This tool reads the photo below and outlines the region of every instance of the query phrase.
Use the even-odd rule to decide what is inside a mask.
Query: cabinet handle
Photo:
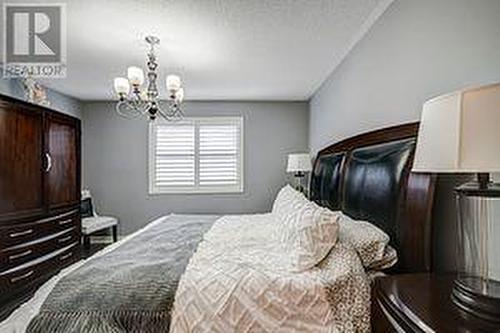
[[[66,220],[60,221],[58,222],[60,226],[61,225],[65,225],[72,222],[74,220],[70,219],[68,219]]]
[[[16,282],[27,278],[33,274],[35,272],[32,270],[24,274],[10,279],[11,283],[15,283]]]
[[[62,218],[72,215],[78,212],[79,210],[80,209],[75,209],[68,212],[63,213],[58,215],[45,218],[42,219],[37,221],[38,223],[55,221]]]
[[[52,167],[52,159],[49,153],[45,153],[45,156],[47,160],[47,165],[45,171],[45,172],[49,172]]]
[[[18,254],[12,255],[9,256],[9,260],[12,260],[24,257],[31,254],[32,252],[32,250],[28,250]]]
[[[33,233],[33,229],[29,229],[21,232],[13,233],[12,232],[9,236],[12,238],[14,238],[22,236],[28,235],[32,233]]]
[[[67,253],[69,254],[64,255],[59,258],[60,261],[63,261],[67,259],[73,255],[73,253],[71,252]]]
[[[64,238],[58,239],[58,243],[62,243],[66,242],[72,238],[72,236],[68,236]]]

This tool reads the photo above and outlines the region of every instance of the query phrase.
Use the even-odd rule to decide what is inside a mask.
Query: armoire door
[[[43,193],[43,182],[44,162],[42,154],[43,150],[43,113],[36,109],[23,106],[4,100],[0,100],[0,226],[2,226],[2,221],[15,220],[42,214],[44,210]]]
[[[80,130],[78,122],[73,118],[58,114],[49,114],[47,113],[45,117],[45,152],[48,163],[45,181],[45,192],[47,204],[50,210],[79,203],[80,195],[79,173],[80,157]]]

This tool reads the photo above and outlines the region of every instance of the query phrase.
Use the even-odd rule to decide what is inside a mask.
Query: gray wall
[[[380,18],[368,33],[356,46],[343,62],[329,77],[310,101],[310,146],[313,151],[346,137],[376,128],[418,120],[423,102],[433,96],[467,86],[500,81],[500,0],[396,0]],[[455,216],[453,197],[451,191],[454,185],[464,180],[446,175],[439,180],[434,223],[438,236],[436,266],[439,270],[453,270],[454,244],[453,240]]]
[[[80,102],[76,99],[62,94],[53,90],[47,89],[47,97],[51,104],[50,107],[61,112],[74,116],[81,119],[81,112],[82,106]],[[2,94],[14,97],[23,100],[25,99],[24,91],[21,84],[18,80],[14,79],[10,79],[0,78],[0,94]]]
[[[287,154],[293,152],[302,152],[308,150],[308,119],[309,115],[307,103],[289,102],[188,102],[185,106],[186,116],[235,115],[244,115],[244,160],[245,166],[244,194],[221,194],[147,195],[147,129],[148,123],[146,119],[126,120],[116,115],[113,103],[98,102],[84,104],[83,119],[84,144],[83,159],[84,185],[92,191],[97,208],[100,213],[114,215],[121,219],[121,234],[128,234],[136,230],[154,218],[171,212],[180,213],[249,213],[270,211],[275,194],[288,178],[285,173]]]
[[[496,0],[396,0],[380,18],[368,33],[356,46],[339,67],[331,74],[311,100],[310,145],[315,151],[328,144],[357,133],[380,127],[418,120],[423,102],[433,96],[467,86],[500,81],[500,1]]]

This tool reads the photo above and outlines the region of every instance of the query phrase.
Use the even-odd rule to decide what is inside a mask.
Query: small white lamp
[[[455,280],[452,294],[454,303],[463,309],[483,318],[500,320],[500,277],[496,268],[492,266],[494,236],[492,226],[500,223],[500,217],[495,215],[495,210],[500,212],[500,185],[490,182],[490,172],[500,172],[500,84],[496,84],[451,93],[429,100],[424,104],[418,137],[413,172],[451,173],[477,173],[477,181],[465,184],[455,189],[459,211],[458,242],[457,255],[459,271]]]
[[[288,156],[287,173],[293,173],[297,180],[297,190],[304,192],[304,188],[302,185],[302,178],[305,177],[305,173],[311,171],[312,167],[311,160],[309,154],[305,153],[298,153],[294,154],[289,154]]]

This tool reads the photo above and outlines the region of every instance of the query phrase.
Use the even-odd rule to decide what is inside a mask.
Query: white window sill
[[[149,196],[153,196],[165,194],[244,194],[244,189],[207,189],[189,189],[183,188],[175,189],[157,189],[149,190]]]

